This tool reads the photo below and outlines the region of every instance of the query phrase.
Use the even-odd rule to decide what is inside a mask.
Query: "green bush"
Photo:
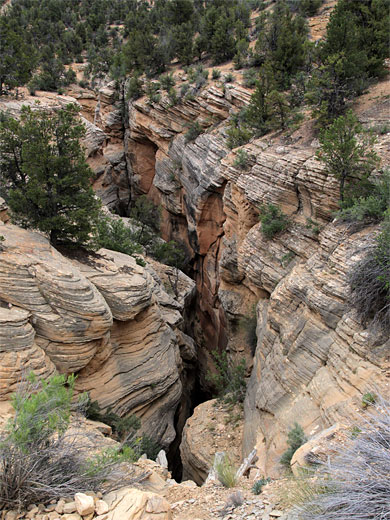
[[[261,493],[263,487],[268,484],[271,480],[270,478],[266,478],[262,477],[262,478],[256,481],[255,482],[252,487],[251,489],[253,494],[258,495]]]
[[[297,449],[305,443],[307,439],[301,426],[296,422],[295,422],[293,427],[289,430],[287,443],[289,447],[282,455],[280,460],[281,464],[289,467],[292,458]]]
[[[158,261],[162,263],[179,269],[183,269],[185,262],[186,257],[184,249],[175,241],[170,241],[168,242],[157,242],[154,246],[152,252],[152,256]]]
[[[241,146],[249,142],[249,141],[253,136],[253,132],[249,128],[244,125],[240,125],[238,126],[236,122],[232,121],[229,126],[227,130],[228,139],[227,140],[227,146],[231,149]]]
[[[367,407],[376,403],[377,401],[377,396],[376,394],[371,392],[366,392],[362,397],[362,404],[363,408],[367,408]]]
[[[258,75],[258,71],[255,69],[247,69],[249,70],[245,70],[243,74],[244,86],[248,88],[252,88],[255,87]]]
[[[260,213],[261,229],[266,238],[270,239],[274,238],[276,234],[286,230],[289,224],[289,221],[286,215],[283,214],[280,208],[270,203],[264,204],[259,207]]]
[[[370,188],[371,193],[367,196],[361,196],[357,198],[353,198],[346,207],[340,210],[336,215],[340,220],[353,223],[360,222],[368,223],[377,222],[383,219],[386,210],[390,205],[390,170],[386,169],[381,176],[370,183]]]
[[[175,79],[172,73],[168,74],[160,75],[159,80],[161,87],[162,88],[168,92],[169,92],[170,89],[175,86]]]
[[[26,382],[29,390],[36,393],[19,392],[13,395],[11,402],[15,410],[15,420],[10,422],[8,426],[9,439],[24,451],[28,451],[32,445],[44,445],[55,431],[62,435],[69,426],[72,400],[75,380],[74,376],[57,375],[53,376],[47,381],[38,381],[32,372]]]
[[[90,455],[91,443],[69,428],[71,412],[76,410],[72,400],[75,376],[54,375],[46,381],[39,381],[31,374],[28,379],[20,384],[16,394],[12,397],[12,403],[15,408],[15,415],[9,422],[6,429],[0,436],[0,509],[22,509],[31,504],[48,503],[61,497],[72,498],[76,492],[101,491],[104,483],[105,491],[117,489],[119,485],[130,485],[133,481],[131,474],[119,476],[115,469],[116,460],[104,460],[91,473]]]
[[[214,350],[212,354],[215,363],[216,373],[208,373],[207,378],[215,387],[218,398],[224,402],[233,404],[238,403],[243,403],[245,397],[246,387],[245,372],[246,374],[246,364],[244,359],[243,359],[237,363],[230,363],[228,359],[228,355],[226,351],[222,352],[221,354]]]
[[[188,92],[190,88],[190,84],[189,83],[185,83],[181,86],[180,91],[181,98],[182,97],[184,97]]]
[[[375,137],[371,134],[364,131],[362,126],[353,112],[349,110],[345,115],[337,118],[329,127],[322,130],[320,134],[320,147],[317,153],[317,159],[324,163],[325,171],[338,179],[340,187],[340,200],[344,207],[351,205],[356,197],[356,193],[363,196],[368,196],[371,188],[368,178],[372,172],[379,164],[379,156],[374,152]]]
[[[223,79],[224,83],[230,83],[234,81],[234,79],[235,79],[233,74],[232,73],[228,73],[224,75]]]
[[[120,461],[132,461],[136,460],[145,452],[149,459],[155,460],[161,448],[155,441],[145,434],[140,435],[136,434],[141,427],[141,421],[133,414],[122,417],[112,411],[110,407],[104,412],[100,407],[97,401],[91,401],[88,397],[83,411],[88,419],[102,422],[111,426],[114,438],[121,442],[121,447],[106,451],[102,455],[98,455],[96,459],[96,466],[100,467],[101,462],[105,457],[109,456],[111,462]]]
[[[174,87],[171,87],[168,92],[168,95],[170,103],[171,106],[175,106],[178,102],[178,98],[177,93]]]
[[[185,142],[188,143],[193,141],[204,131],[198,122],[194,122],[191,126],[190,124],[188,131],[185,134]]]
[[[388,214],[386,213],[384,222],[382,224],[381,231],[376,238],[376,245],[367,253],[363,259],[353,265],[348,274],[348,281],[350,289],[350,304],[355,310],[358,318],[364,327],[370,326],[373,330],[381,331],[387,335],[390,328],[390,308],[389,304],[390,296],[390,222]]]
[[[137,260],[142,260],[136,257],[143,252],[141,245],[135,241],[134,233],[127,227],[125,225],[121,219],[115,219],[103,216],[98,220],[97,227],[97,243],[98,247],[120,252],[131,256],[135,255]]]
[[[214,79],[215,80],[220,78],[221,76],[221,71],[218,69],[212,69],[212,79]]]
[[[138,76],[132,76],[129,81],[126,92],[125,97],[126,101],[132,100],[136,100],[142,96],[143,94],[142,88],[142,84]]]
[[[246,169],[248,165],[249,159],[248,153],[245,149],[241,149],[239,150],[238,150],[235,158],[233,164],[236,168],[242,169]]]
[[[125,462],[130,463],[136,462],[139,457],[131,447],[126,445],[123,445],[118,447],[109,447],[104,449],[96,455],[88,459],[88,470],[91,475],[99,474],[102,470],[102,468],[106,467],[107,465],[118,464]]]

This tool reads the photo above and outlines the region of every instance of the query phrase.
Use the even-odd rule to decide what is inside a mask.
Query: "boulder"
[[[92,513],[94,513],[95,509],[95,505],[94,498],[91,496],[87,495],[83,493],[76,493],[74,497],[76,509],[78,513],[82,516],[86,516]]]
[[[124,488],[120,490],[112,492],[102,497],[109,507],[108,520],[172,520],[171,508],[168,502],[162,497],[153,493],[140,491],[141,490],[130,488]]]

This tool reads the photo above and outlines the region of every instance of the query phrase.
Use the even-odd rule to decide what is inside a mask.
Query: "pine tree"
[[[261,31],[255,47],[259,59],[263,62],[267,61],[271,63],[278,86],[280,88],[284,89],[289,87],[293,76],[305,66],[307,46],[307,28],[305,20],[300,15],[293,15],[285,2],[278,2],[272,14],[268,16],[264,14],[260,17],[257,28]]]
[[[359,196],[365,196],[364,190],[371,188],[367,178],[379,163],[378,157],[374,151],[373,147],[375,140],[373,136],[364,132],[361,125],[350,109],[345,116],[340,116],[328,128],[323,130],[320,135],[320,148],[317,154],[317,158],[324,163],[327,172],[339,179],[340,183],[340,199],[344,206],[352,203],[355,195],[353,188],[356,184]]]
[[[36,59],[35,55],[31,46],[27,44],[21,33],[8,21],[6,17],[0,17],[0,96],[4,86],[11,88],[23,85],[29,81]]]
[[[270,106],[267,100],[270,93],[276,89],[276,82],[271,62],[267,62],[259,69],[259,78],[256,82],[256,88],[251,97],[247,112],[247,122],[262,135],[268,131],[268,122],[270,115]]]
[[[314,112],[321,124],[328,124],[336,117],[343,113],[352,99],[363,92],[371,78],[380,77],[384,72],[384,60],[388,52],[388,40],[389,10],[385,0],[340,0],[331,15],[327,28],[326,40],[320,45],[317,57],[317,67],[313,73],[308,99],[315,108]]]
[[[79,107],[70,104],[54,113],[23,106],[19,120],[6,117],[0,125],[0,169],[3,183],[7,191],[7,197],[14,221],[25,227],[36,228],[49,234],[51,243],[55,245],[64,243],[82,245],[89,244],[101,204],[95,199],[90,183],[92,172],[86,162],[79,140],[85,135],[85,128],[77,119]]]
[[[231,20],[224,15],[219,17],[215,26],[215,31],[211,43],[211,51],[213,60],[215,64],[219,64],[229,60],[234,56],[235,50],[235,41],[232,33]]]

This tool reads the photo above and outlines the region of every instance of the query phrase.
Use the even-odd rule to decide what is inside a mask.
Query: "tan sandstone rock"
[[[75,504],[77,512],[82,516],[86,516],[92,513],[94,513],[95,509],[95,505],[94,498],[91,496],[87,495],[83,493],[76,493],[74,497]]]
[[[108,520],[172,520],[171,508],[168,502],[162,497],[153,493],[140,491],[140,490],[129,488],[124,488],[118,491],[112,492],[104,496],[104,500],[108,505],[110,509],[108,516]]]
[[[183,464],[183,480],[194,480],[198,485],[202,485],[213,465],[214,457],[217,452],[228,452],[233,463],[238,467],[241,461],[242,421],[242,417],[238,419],[240,411],[239,406],[229,411],[215,399],[203,403],[196,407],[192,416],[188,419],[184,428],[180,448],[181,457]]]

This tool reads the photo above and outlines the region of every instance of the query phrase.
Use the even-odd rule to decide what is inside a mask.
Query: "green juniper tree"
[[[354,194],[354,184],[358,189],[358,194],[361,196],[365,195],[364,190],[369,190],[373,187],[367,178],[379,163],[379,158],[372,148],[375,140],[371,134],[364,132],[361,125],[350,109],[345,116],[340,116],[328,128],[323,130],[320,135],[320,148],[317,154],[317,158],[324,163],[327,172],[339,179],[340,183],[340,199],[343,206],[353,204]]]
[[[99,210],[100,204],[95,198],[90,183],[92,172],[86,162],[80,140],[85,135],[85,129],[78,119],[79,108],[75,105],[70,104],[54,113],[24,106],[19,120],[6,116],[0,124],[0,168],[2,181],[6,188],[8,203],[12,212],[14,221],[25,227],[36,228],[48,234],[53,245],[68,243],[87,245],[90,241]]]
[[[25,42],[23,35],[13,23],[4,17],[0,17],[0,96],[3,90],[3,87],[12,88],[23,85],[28,82],[31,76],[31,72],[35,64],[35,54],[32,47]]]
[[[390,22],[388,0],[340,0],[331,15],[327,28],[326,38],[318,47],[316,59],[316,63],[309,86],[308,100],[314,106],[314,112],[320,123],[329,123],[336,117],[344,112],[351,100],[362,93],[373,78],[381,77],[384,73],[384,60],[388,54],[388,28]]]

